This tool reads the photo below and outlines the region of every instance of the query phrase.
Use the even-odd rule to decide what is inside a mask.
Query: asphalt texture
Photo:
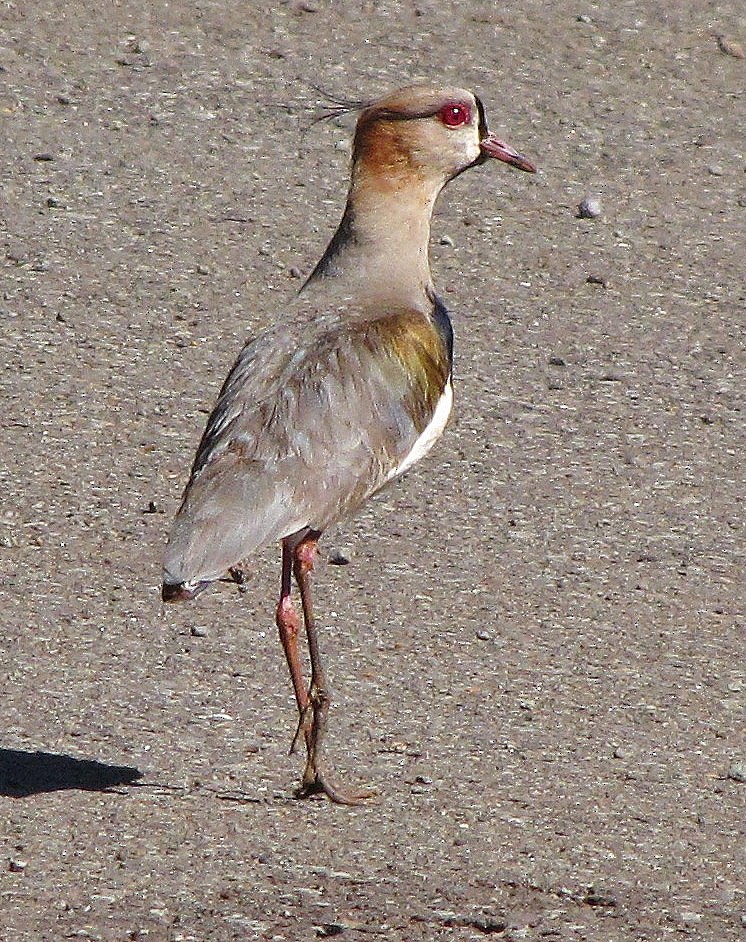
[[[103,4],[15,0],[0,7],[0,85],[2,216],[0,523],[0,823],[0,934],[5,942],[371,939],[737,940],[746,933],[746,660],[744,472],[746,257],[746,23],[741,2],[620,3],[364,2],[249,4],[194,2]],[[344,206],[352,117],[313,124],[324,95],[363,100],[420,79],[472,87],[484,99],[491,129],[538,163],[536,177],[493,163],[464,174],[443,193],[433,224],[435,284],[453,312],[456,337],[456,408],[450,429],[425,461],[323,540],[325,563],[315,573],[322,651],[334,696],[327,754],[338,782],[378,792],[359,809],[293,798],[303,757],[288,755],[296,712],[274,623],[280,553],[262,553],[243,592],[220,585],[190,605],[165,608],[159,600],[160,556],[207,412],[243,340],[275,320],[324,249]]]

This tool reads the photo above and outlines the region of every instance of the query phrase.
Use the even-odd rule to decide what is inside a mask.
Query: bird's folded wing
[[[287,328],[277,328],[246,345],[225,383],[204,434],[167,550],[166,570],[171,581],[214,579],[258,548],[308,527],[322,531],[333,521],[356,508],[394,474],[430,422],[450,376],[449,351],[431,320],[419,311],[403,310],[354,320],[329,318],[317,321],[300,335]]]

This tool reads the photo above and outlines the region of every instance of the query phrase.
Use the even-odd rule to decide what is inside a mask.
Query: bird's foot
[[[322,773],[316,771],[310,775],[308,773],[304,774],[303,782],[295,792],[295,798],[303,799],[322,794],[335,804],[350,806],[358,806],[370,799],[375,797],[376,793],[372,791],[351,793],[337,788],[330,783]]]

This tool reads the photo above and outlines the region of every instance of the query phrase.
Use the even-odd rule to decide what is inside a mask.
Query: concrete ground
[[[6,942],[344,939],[451,940],[737,940],[744,934],[745,712],[744,349],[746,298],[746,23],[741,2],[576,3],[282,2],[273,8],[208,0],[115,4],[13,0],[0,8],[0,82],[2,214],[0,541],[0,685],[4,719],[0,750],[0,933]],[[273,621],[279,573],[278,552],[263,553],[245,593],[220,586],[190,605],[165,609],[159,599],[160,555],[208,409],[243,340],[276,319],[327,243],[343,207],[352,118],[312,125],[321,93],[365,99],[420,78],[470,86],[484,99],[491,126],[541,167],[535,178],[493,163],[463,175],[443,195],[433,226],[435,283],[455,313],[457,406],[450,429],[428,459],[324,540],[325,555],[343,550],[351,564],[318,567],[316,581],[325,662],[335,696],[328,749],[339,781],[375,788],[378,799],[356,809],[292,798],[303,760],[286,755],[295,724],[293,699]],[[584,197],[600,200],[601,216],[577,218]]]

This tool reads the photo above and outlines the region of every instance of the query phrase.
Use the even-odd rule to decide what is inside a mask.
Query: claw
[[[351,806],[358,806],[377,795],[374,791],[351,793],[341,791],[328,782],[318,770],[313,777],[308,780],[304,774],[304,782],[295,792],[295,798],[303,799],[318,795],[323,795],[336,804]]]

